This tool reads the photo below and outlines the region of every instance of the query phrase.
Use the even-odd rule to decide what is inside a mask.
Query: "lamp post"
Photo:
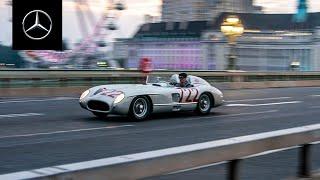
[[[227,37],[230,50],[228,57],[228,65],[227,69],[230,70],[235,70],[236,68],[236,47],[235,49],[236,43],[236,39],[241,36],[244,32],[244,28],[242,23],[238,16],[232,15],[226,17],[220,27],[221,28],[221,32]]]

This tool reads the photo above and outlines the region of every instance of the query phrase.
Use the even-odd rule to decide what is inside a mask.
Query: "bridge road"
[[[152,120],[141,122],[131,122],[126,117],[112,116],[105,120],[96,118],[88,112],[79,107],[77,97],[42,97],[10,98],[0,97],[0,174],[64,164],[135,153],[215,140],[289,128],[319,123],[320,111],[320,88],[281,88],[279,89],[232,90],[224,91],[226,102],[225,106],[214,109],[209,116],[198,116],[192,113],[182,113],[154,115]],[[248,159],[243,161],[241,168],[241,179],[281,179],[291,176],[295,176],[297,167],[297,149]],[[149,179],[223,179],[225,174],[225,164],[207,167],[194,170],[188,170],[174,174]],[[318,145],[313,147],[313,169],[320,168],[320,149]]]

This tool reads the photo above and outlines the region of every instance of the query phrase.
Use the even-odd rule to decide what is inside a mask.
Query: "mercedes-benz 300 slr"
[[[219,106],[223,104],[223,93],[203,79],[199,77],[189,75],[187,78],[192,87],[185,88],[176,86],[179,81],[178,75],[173,75],[167,81],[159,77],[148,77],[146,84],[129,84],[121,85],[117,84],[97,86],[89,89],[82,94],[80,98],[80,103],[81,107],[92,112],[95,115],[99,117],[106,117],[110,114],[127,115],[136,120],[143,120],[149,118],[151,114],[156,113],[170,112],[187,111],[195,111],[201,115],[205,115],[209,114],[212,108]]]

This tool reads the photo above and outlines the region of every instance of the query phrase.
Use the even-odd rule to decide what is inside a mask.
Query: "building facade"
[[[319,37],[320,39],[319,29],[314,32],[302,31],[303,32],[282,31],[276,32],[272,31],[248,32],[243,37],[239,38],[236,48],[236,57],[237,55],[236,65],[239,70],[250,71],[287,71],[291,69],[290,65],[294,62],[299,62],[301,71],[316,71],[320,70],[319,61],[320,53],[316,50],[320,48],[320,44]],[[218,32],[207,32],[207,39],[201,42],[205,44],[206,50],[206,56],[204,57],[210,61],[216,61],[216,70],[222,70],[227,68],[227,56],[229,52],[229,48],[224,37]],[[216,37],[213,39],[208,37]]]
[[[256,14],[240,13],[236,15],[243,21],[245,29],[244,35],[237,40],[236,52],[238,69],[244,70],[263,71],[283,71],[290,70],[291,63],[296,62],[300,62],[300,70],[305,71],[311,71],[320,70],[319,63],[319,54],[316,49],[320,48],[319,40],[320,36],[319,32],[320,24],[318,20],[320,17],[320,13],[309,13],[308,18],[303,22],[296,22],[293,14]],[[207,54],[205,58],[209,59],[213,55],[217,65],[217,69],[226,69],[227,61],[226,57],[229,52],[229,48],[227,44],[226,39],[218,29],[224,18],[230,13],[223,13],[217,19],[212,30],[203,33],[202,42],[206,44],[207,50],[210,46],[210,51],[214,51],[214,53],[209,52]]]
[[[127,68],[137,68],[141,59],[145,57],[151,59],[155,69],[204,69],[206,64],[204,61],[207,59],[202,58],[204,53],[201,41],[201,35],[203,31],[209,27],[208,23],[205,21],[197,21],[193,22],[183,22],[179,23],[175,22],[167,22],[148,24],[143,25],[137,33],[131,40],[127,42],[129,46],[128,50],[129,54],[128,59]]]
[[[299,62],[301,71],[320,71],[320,37],[320,13],[309,13],[307,20],[303,23],[297,23],[293,20],[294,14],[264,14],[238,13],[237,16],[239,16],[243,23],[245,28],[245,33],[237,40],[236,51],[237,60],[236,62],[238,69],[252,71],[285,71],[290,70],[291,63],[295,62]],[[182,22],[168,22],[145,24],[142,26],[133,38],[126,41],[128,54],[126,68],[137,68],[141,58],[146,57],[151,58],[155,69],[164,69],[179,70],[184,69],[221,70],[225,70],[227,65],[227,57],[229,53],[229,48],[226,37],[220,31],[220,26],[224,18],[231,13],[221,13],[214,23],[204,21]]]

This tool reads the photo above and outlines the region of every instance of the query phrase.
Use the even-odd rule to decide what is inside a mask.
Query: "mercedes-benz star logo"
[[[41,10],[33,10],[26,14],[26,15],[24,18],[22,23],[23,29],[24,32],[27,37],[33,40],[41,40],[45,38],[50,34],[52,27],[52,21],[50,16],[45,12]]]

